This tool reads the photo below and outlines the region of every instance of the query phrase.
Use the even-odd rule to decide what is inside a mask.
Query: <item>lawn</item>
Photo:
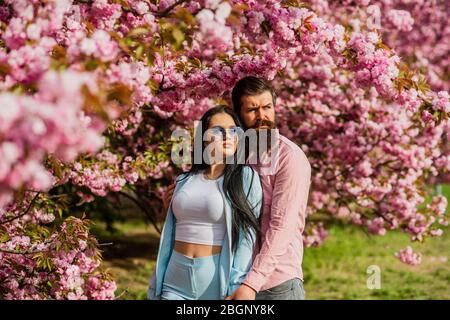
[[[413,249],[422,253],[422,264],[415,266],[409,266],[402,263],[394,257],[394,252],[408,245],[409,241],[407,236],[399,232],[390,233],[382,237],[367,236],[364,232],[354,227],[339,226],[335,225],[330,229],[330,236],[324,245],[318,248],[309,248],[305,250],[303,267],[305,278],[305,290],[307,294],[307,299],[450,299],[450,228],[446,228],[444,235],[440,238],[428,239],[424,244],[416,243],[412,245]],[[381,273],[381,289],[368,289],[366,282],[368,278],[373,273],[367,274],[367,268],[372,265],[379,266]]]
[[[429,238],[423,243],[410,243],[408,236],[400,232],[389,232],[383,237],[368,235],[357,227],[334,224],[329,229],[329,237],[322,246],[315,248],[305,248],[303,267],[305,279],[306,299],[450,299],[450,227],[445,227],[443,237]],[[102,234],[101,242],[113,241],[114,245],[105,248],[103,266],[110,269],[114,276],[118,285],[117,296],[121,299],[145,299],[148,280],[155,264],[159,238],[157,232],[150,226],[138,221],[117,225],[121,233],[114,235]],[[422,253],[422,264],[417,266],[408,266],[398,261],[394,253],[410,244],[414,250]],[[369,276],[367,269],[371,265],[379,266],[382,284],[379,289],[369,289],[366,284]],[[442,188],[448,199],[450,195],[450,186]]]

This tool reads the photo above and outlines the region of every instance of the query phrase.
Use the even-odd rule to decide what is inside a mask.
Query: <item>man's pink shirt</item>
[[[255,164],[249,163],[260,174],[264,197],[264,210],[261,217],[261,227],[262,235],[260,247],[256,248],[252,267],[247,275],[244,283],[258,292],[274,287],[288,280],[295,278],[303,279],[302,265],[303,255],[303,237],[311,174],[311,166],[305,154],[299,146],[280,134],[276,131],[276,151],[271,156],[272,161],[269,165]]]

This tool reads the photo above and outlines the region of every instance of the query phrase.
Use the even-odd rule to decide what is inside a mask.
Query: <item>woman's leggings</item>
[[[163,300],[220,300],[220,288],[219,267],[220,253],[210,256],[200,257],[194,258],[188,257],[174,250],[173,250],[168,264],[163,283],[161,298]]]

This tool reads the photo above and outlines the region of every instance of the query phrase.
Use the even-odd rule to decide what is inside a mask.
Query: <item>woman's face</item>
[[[239,128],[231,116],[226,113],[218,113],[211,117],[208,129],[206,132],[206,141],[207,149],[212,151],[211,154],[218,163],[222,163],[225,158],[233,156],[237,149]]]

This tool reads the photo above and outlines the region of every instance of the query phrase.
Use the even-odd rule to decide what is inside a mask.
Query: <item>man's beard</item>
[[[272,145],[272,141],[274,133],[273,131],[276,127],[275,122],[268,120],[263,119],[265,120],[257,120],[254,125],[249,128],[249,129],[253,129],[256,131],[257,135],[257,150],[258,158],[261,153],[261,148],[266,149],[262,151],[267,151],[271,150]],[[261,126],[266,126],[262,129]]]
[[[272,137],[272,133],[273,135],[272,129],[275,129],[275,123],[269,120],[268,120],[262,119],[264,120],[257,120],[253,126],[251,127],[256,130],[257,134],[258,153],[262,146],[267,146],[267,150],[270,150],[272,145],[271,143]],[[261,126],[266,126],[265,128],[261,128]],[[264,143],[264,139],[265,141],[267,143]]]

